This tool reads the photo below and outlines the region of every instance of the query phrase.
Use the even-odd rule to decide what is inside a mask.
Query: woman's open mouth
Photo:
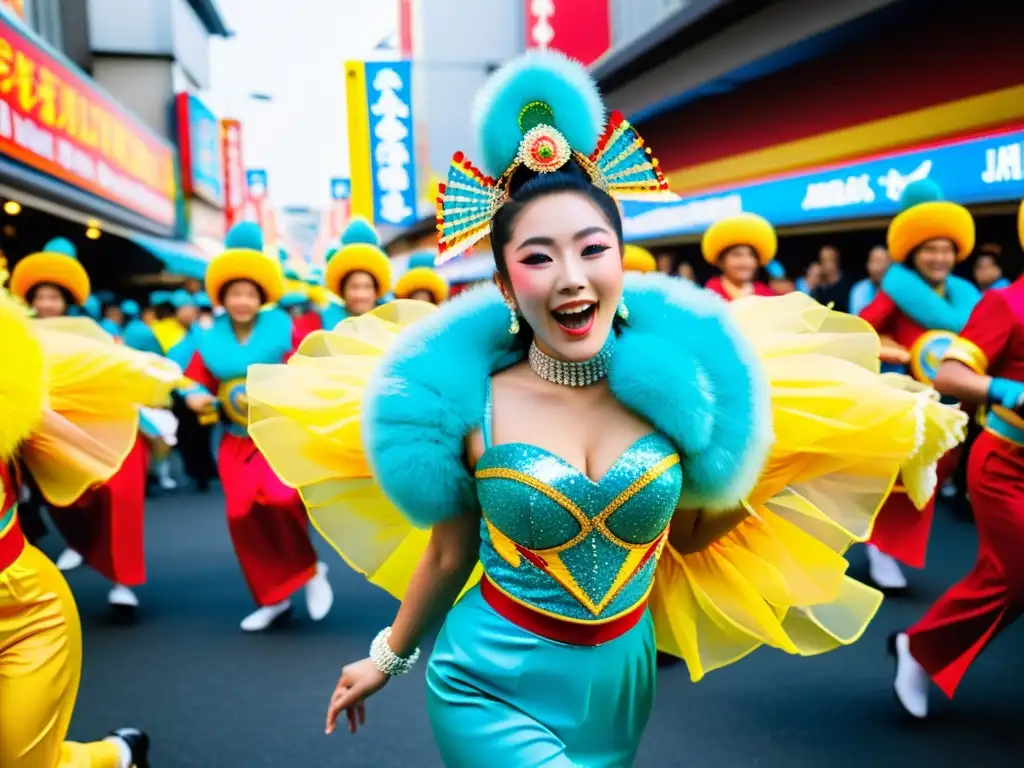
[[[581,302],[550,311],[552,316],[563,331],[569,335],[575,337],[584,336],[592,329],[597,313],[598,303]]]

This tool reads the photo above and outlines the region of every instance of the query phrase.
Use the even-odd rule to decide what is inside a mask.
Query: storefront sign
[[[222,158],[224,171],[224,209],[226,229],[230,229],[235,223],[244,220],[246,200],[248,192],[242,150],[242,137],[241,122],[233,119],[226,119],[221,121]]]
[[[365,75],[369,121],[369,137],[370,167],[372,180],[374,220],[378,223],[399,227],[411,225],[417,218],[416,174],[414,156],[415,148],[412,107],[412,67],[409,61],[394,62],[365,62]]]
[[[102,92],[86,76],[19,30],[16,23],[0,14],[0,152],[46,174],[126,208],[169,228],[175,223],[174,149]]]
[[[848,163],[822,170],[736,186],[710,194],[694,196],[668,204],[624,203],[626,235],[631,238],[656,238],[700,233],[716,220],[745,211],[762,215],[778,227],[856,218],[891,217],[897,213],[900,198],[907,184],[920,179],[932,179],[940,185],[947,198],[964,205],[1015,200],[1024,197],[1024,129],[1015,129],[980,137],[975,137]]]
[[[345,178],[333,178],[331,181],[331,196],[332,200],[346,200],[350,198],[351,194],[351,183],[349,179]]]
[[[268,195],[268,175],[266,170],[260,169],[250,169],[246,171],[246,182],[249,198],[255,201],[262,201],[266,199]]]
[[[526,44],[528,49],[552,49],[557,50],[589,66],[608,51],[611,45],[610,0],[529,0],[525,3],[526,15]]]
[[[224,190],[220,127],[219,121],[211,110],[193,94],[179,93],[175,98],[178,138],[182,169],[183,185],[187,195],[194,196],[220,208],[224,203]]]
[[[0,0],[0,7],[21,19],[25,19],[25,7],[24,0]]]

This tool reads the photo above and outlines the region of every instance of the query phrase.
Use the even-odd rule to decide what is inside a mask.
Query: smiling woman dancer
[[[654,702],[657,648],[685,659],[694,680],[767,644],[793,654],[813,655],[856,640],[880,603],[878,593],[845,577],[844,547],[868,535],[873,516],[903,465],[919,497],[928,498],[928,468],[963,429],[963,416],[938,404],[932,392],[877,377],[877,338],[861,320],[831,313],[804,296],[746,300],[733,306],[670,276],[623,277],[622,223],[614,195],[665,195],[665,185],[634,129],[617,114],[605,125],[603,103],[583,69],[564,58],[549,53],[526,56],[499,73],[483,95],[480,131],[489,177],[457,154],[440,201],[441,256],[458,252],[489,232],[497,263],[497,285],[470,292],[437,309],[423,302],[396,302],[309,338],[288,365],[249,369],[250,432],[282,478],[300,488],[313,520],[353,566],[403,600],[394,625],[377,634],[367,659],[345,666],[327,712],[328,733],[343,710],[353,731],[365,720],[364,700],[417,661],[419,644],[435,620],[448,614],[427,669],[429,713],[443,761],[449,766],[623,766],[631,764]]]

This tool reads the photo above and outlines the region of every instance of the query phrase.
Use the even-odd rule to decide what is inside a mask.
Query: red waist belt
[[[642,619],[647,607],[646,599],[628,612],[604,623],[582,623],[570,621],[543,614],[515,601],[496,587],[485,574],[481,580],[481,593],[485,600],[499,615],[519,627],[542,637],[569,645],[586,646],[596,646],[618,638],[634,627]]]
[[[13,521],[5,532],[0,534],[0,572],[4,571],[18,559],[24,550],[26,543],[16,512]]]

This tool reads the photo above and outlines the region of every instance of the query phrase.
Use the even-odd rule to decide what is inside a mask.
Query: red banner
[[[21,19],[25,19],[25,13],[24,0],[0,0],[0,5],[13,13]]]
[[[556,49],[588,66],[605,54],[611,45],[610,0],[526,0],[526,48],[531,49]]]
[[[225,119],[221,121],[221,140],[224,175],[224,209],[226,230],[231,228],[236,223],[245,219],[247,198],[248,192],[242,150],[242,138],[241,123],[237,120]]]
[[[56,58],[18,30],[14,22],[0,16],[0,152],[31,167],[126,208],[162,225],[173,226],[175,219],[174,148],[94,86],[86,76]]]

